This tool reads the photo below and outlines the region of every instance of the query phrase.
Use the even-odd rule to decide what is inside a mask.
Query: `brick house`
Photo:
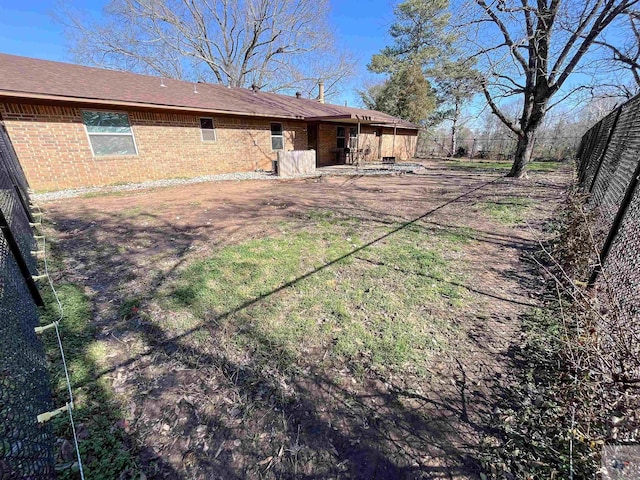
[[[418,126],[380,112],[326,104],[322,101],[219,85],[196,83],[9,55],[0,54],[0,115],[32,188],[40,191],[161,179],[269,169],[279,150],[315,150],[317,167],[345,162],[345,149],[356,150],[364,161],[377,161],[385,155],[408,160],[415,152]]]

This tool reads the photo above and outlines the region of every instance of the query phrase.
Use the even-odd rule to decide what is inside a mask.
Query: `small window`
[[[137,150],[135,141],[129,120],[128,114],[124,113],[99,111],[82,111],[83,122],[86,128],[94,156],[123,155],[137,155]]]
[[[216,135],[213,118],[200,118],[201,137],[203,142],[216,142]]]
[[[284,143],[283,128],[281,123],[271,123],[271,136],[272,150],[284,150]]]
[[[357,144],[357,129],[354,127],[350,127],[349,132],[349,146],[351,149],[355,149]]]
[[[345,147],[345,127],[337,127],[337,135],[336,133],[337,141],[337,148],[340,149],[344,149]]]

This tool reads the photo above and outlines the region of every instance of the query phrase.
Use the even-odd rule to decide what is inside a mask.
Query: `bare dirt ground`
[[[147,478],[301,478],[416,479],[439,478],[478,478],[484,468],[479,458],[480,444],[491,437],[490,419],[514,368],[513,355],[520,338],[519,316],[536,305],[541,282],[536,268],[525,259],[545,234],[543,226],[560,207],[571,175],[569,165],[555,172],[533,172],[527,180],[508,180],[497,173],[426,162],[421,174],[369,177],[339,177],[271,182],[252,181],[209,183],[106,196],[60,200],[43,204],[63,267],[55,281],[81,284],[90,299],[98,339],[106,345],[107,355],[96,367],[95,377],[107,379],[124,409],[126,420],[120,425],[130,439],[129,447]],[[330,371],[320,362],[311,361],[287,379],[257,367],[248,351],[243,358],[227,358],[212,351],[199,352],[177,337],[170,337],[135,315],[123,314],[122,305],[129,298],[152,299],[165,283],[195,259],[202,258],[224,246],[278,233],[281,221],[304,230],[306,212],[329,209],[343,216],[383,225],[417,221],[433,230],[472,228],[475,238],[457,255],[466,268],[462,285],[471,299],[453,320],[459,332],[452,347],[433,355],[427,376],[419,379],[386,376],[372,371],[359,376],[347,370]],[[510,197],[530,199],[524,222],[507,225],[488,214],[482,205]],[[140,474],[123,471],[123,478]]]

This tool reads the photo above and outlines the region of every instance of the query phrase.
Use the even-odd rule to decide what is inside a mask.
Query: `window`
[[[350,127],[349,132],[349,146],[351,149],[355,149],[357,145],[357,129],[354,127]]]
[[[346,148],[345,147],[345,127],[337,127],[337,148],[342,149]]]
[[[124,113],[100,111],[82,111],[83,122],[87,131],[93,153],[96,156],[119,155],[137,155],[137,150],[132,130],[129,121],[128,114]]]
[[[282,123],[271,123],[271,138],[272,150],[280,150],[284,149],[284,141]]]
[[[203,142],[216,142],[216,135],[213,118],[200,118],[201,137]]]

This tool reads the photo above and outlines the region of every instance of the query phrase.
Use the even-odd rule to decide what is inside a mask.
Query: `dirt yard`
[[[385,479],[478,478],[485,469],[480,451],[492,442],[491,419],[514,372],[513,352],[520,340],[520,317],[537,305],[542,281],[527,257],[547,234],[545,226],[559,209],[571,176],[569,164],[534,170],[526,180],[503,179],[504,172],[465,164],[426,163],[418,174],[313,178],[304,180],[219,182],[46,202],[46,229],[56,260],[51,267],[69,319],[63,334],[68,341],[87,478],[310,479]],[[56,429],[62,445],[70,434],[61,422]]]

